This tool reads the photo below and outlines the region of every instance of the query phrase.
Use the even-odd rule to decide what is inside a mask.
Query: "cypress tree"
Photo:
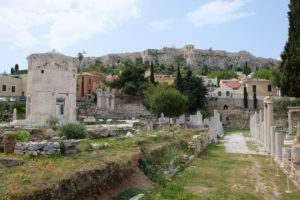
[[[81,91],[81,96],[84,97],[84,76],[82,74],[82,77],[81,88],[82,86]]]
[[[14,68],[15,72],[19,71],[19,65],[17,63]]]
[[[248,95],[246,85],[244,85],[244,99],[243,100],[245,109],[246,108],[248,108]]]
[[[257,109],[257,102],[256,91],[254,91],[253,97],[253,101],[254,109]]]
[[[178,64],[177,73],[176,84],[176,88],[179,90],[181,90],[182,84],[180,69],[179,65]]]
[[[189,66],[186,77],[186,80],[189,82],[190,81],[192,76],[192,72]]]
[[[283,73],[282,85],[281,90],[283,96],[289,96],[300,97],[300,0],[291,0],[289,6],[290,11],[288,12],[289,24],[289,31],[288,40],[285,45],[283,53],[281,55],[282,62],[280,68]]]
[[[15,72],[14,68],[12,66],[11,70],[11,74],[12,76]]]
[[[150,65],[151,68],[150,81],[152,84],[155,84],[154,74],[154,70],[153,63],[152,61]]]

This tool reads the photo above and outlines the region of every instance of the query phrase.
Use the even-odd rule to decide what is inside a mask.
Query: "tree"
[[[24,114],[26,111],[26,102],[24,101],[17,101],[13,103],[11,108],[13,112],[14,108],[18,109],[17,110],[17,113],[20,114]]]
[[[283,73],[281,72],[279,67],[275,66],[271,68],[270,71],[270,77],[271,85],[275,86],[276,87],[281,88],[281,84],[283,77]]]
[[[12,76],[15,72],[14,68],[12,66],[11,70],[11,74]]]
[[[285,45],[283,53],[281,55],[282,62],[280,68],[283,73],[283,77],[281,87],[281,91],[283,96],[289,96],[300,97],[300,38],[300,0],[291,0],[289,6],[290,11],[288,13],[289,23],[288,40]]]
[[[223,79],[227,79],[238,78],[236,71],[234,69],[226,71],[224,70],[219,69],[219,70],[212,71],[208,76],[209,78],[213,78],[217,77],[218,79],[218,83],[219,81],[219,80]]]
[[[106,84],[112,88],[115,88],[122,89],[123,93],[129,95],[142,95],[145,87],[145,82],[146,84],[147,80],[144,76],[146,69],[146,67],[142,64],[138,63],[134,63],[130,61],[125,61],[127,62],[122,63],[122,68],[123,70],[121,74],[112,82]]]
[[[270,70],[266,68],[262,68],[258,70],[253,73],[252,78],[254,78],[265,79],[270,80]]]
[[[19,71],[19,65],[17,63],[14,68],[14,71],[17,72]]]
[[[192,76],[192,72],[189,66],[188,69],[186,76],[186,80],[189,81],[190,81]]]
[[[248,95],[246,85],[244,85],[244,93],[243,91],[244,95],[243,102],[244,103],[244,107],[247,108],[248,108]]]
[[[153,85],[155,82],[154,73],[154,69],[152,61],[150,65],[151,68],[150,81]]]
[[[77,55],[79,62],[79,67],[81,67],[81,64],[84,57],[85,52],[83,51],[84,52],[79,52]]]
[[[207,92],[207,88],[204,86],[202,78],[196,77],[190,77],[189,80],[186,76],[186,78],[182,80],[181,92],[186,96],[188,97],[188,111],[192,113],[197,111],[198,110],[205,110],[207,107],[207,97],[206,99]]]
[[[179,90],[181,90],[181,89],[182,83],[181,85],[182,81],[181,74],[179,64],[177,70],[176,84],[176,88]]]
[[[147,104],[149,108],[151,113],[155,115],[157,117],[159,117],[162,112],[166,115],[164,116],[173,117],[177,117],[184,113],[187,107],[188,98],[182,94],[177,90],[175,88],[169,87],[165,87],[161,85],[155,86],[151,84],[150,84],[146,90],[144,92],[146,103]]]
[[[251,70],[249,66],[248,68],[248,64],[246,61],[243,72],[246,76],[250,74],[251,72]]]
[[[255,89],[253,96],[253,103],[254,109],[257,109],[257,102],[256,91]]]

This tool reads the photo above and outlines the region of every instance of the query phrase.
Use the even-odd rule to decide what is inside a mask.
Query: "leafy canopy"
[[[137,62],[134,63],[130,61],[127,61],[123,63],[123,70],[117,79],[110,83],[107,83],[110,87],[115,88],[122,89],[123,93],[129,95],[142,95],[145,87],[145,82],[146,84],[147,80],[144,76],[146,68],[146,66],[141,63]]]
[[[146,90],[144,92],[146,103],[147,104],[149,108],[151,113],[155,115],[157,118],[162,113],[169,117],[177,117],[182,114],[186,111],[188,101],[188,97],[187,97],[182,94],[177,90],[175,88],[169,87],[165,87],[161,85],[155,86],[151,84],[150,84]]]
[[[265,79],[270,80],[270,69],[264,68],[262,68],[258,70],[253,73],[252,78],[254,78]]]

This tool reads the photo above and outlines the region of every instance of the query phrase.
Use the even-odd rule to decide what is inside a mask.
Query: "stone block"
[[[5,167],[9,167],[21,165],[25,162],[24,161],[23,159],[9,158],[0,158],[0,164]]]
[[[293,163],[300,163],[300,144],[296,144],[298,145],[293,146],[291,150],[291,159]]]
[[[45,137],[45,136],[42,130],[38,129],[34,129],[30,131],[28,136],[28,140],[31,141],[42,141]]]
[[[15,136],[11,135],[4,135],[3,140],[4,152],[7,153],[13,153],[15,148],[15,146],[17,142],[17,140]]]
[[[92,130],[88,131],[88,138],[91,139],[95,139],[104,138],[109,136],[109,132],[108,129],[94,129],[96,130]]]

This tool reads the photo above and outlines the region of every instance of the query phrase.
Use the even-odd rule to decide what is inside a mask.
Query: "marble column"
[[[271,155],[275,155],[276,152],[275,147],[275,134],[276,128],[275,126],[271,126],[270,129],[270,141],[271,147],[270,151]]]
[[[259,121],[260,125],[260,132],[259,139],[259,143],[262,144],[262,138],[263,130],[262,132],[263,126],[263,113],[261,109],[259,112],[259,117],[260,123]]]
[[[100,109],[101,109],[102,105],[101,96],[97,95],[97,108]]]
[[[263,138],[263,144],[265,151],[267,147],[266,140],[266,135],[267,131],[268,119],[267,105],[264,101],[264,123]]]
[[[111,111],[114,111],[114,100],[115,100],[114,96],[112,96],[111,101]]]
[[[269,101],[268,102],[267,106],[268,116],[267,114],[268,118],[267,132],[266,136],[267,134],[267,150],[270,154],[271,150],[270,134],[271,127],[273,126],[273,101],[271,100]]]
[[[283,141],[283,134],[280,132],[275,132],[275,142],[276,158],[277,160],[281,160],[282,159],[282,155]]]
[[[289,135],[293,134],[292,133],[292,114],[289,110],[288,115],[288,127]]]
[[[17,109],[15,107],[13,110],[13,121],[17,120]]]
[[[109,111],[109,96],[106,96],[106,106],[105,110],[108,111]]]

